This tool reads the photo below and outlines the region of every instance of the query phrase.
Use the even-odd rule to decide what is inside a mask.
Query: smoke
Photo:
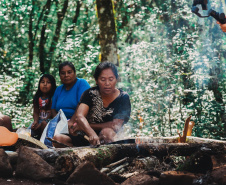
[[[121,140],[132,137],[133,136],[132,131],[132,125],[128,122],[129,123],[124,124],[117,133],[114,139],[116,141]]]
[[[220,28],[216,23],[217,22],[213,17],[205,18],[201,18],[197,17],[197,22],[199,27],[198,27],[201,31],[198,32],[199,36],[198,42],[194,43],[194,48],[190,53],[190,57],[191,63],[194,73],[191,77],[196,83],[197,88],[201,88],[202,89],[206,87],[208,85],[210,78],[214,78],[210,74],[212,69],[217,68],[217,66],[220,62],[219,55],[222,42],[222,34],[223,34]],[[203,16],[204,16],[208,15],[208,11],[212,9],[220,13],[224,12],[223,11],[223,7],[220,1],[209,1],[208,4],[208,10],[203,10],[202,9],[201,5],[196,5],[199,9],[199,13]]]

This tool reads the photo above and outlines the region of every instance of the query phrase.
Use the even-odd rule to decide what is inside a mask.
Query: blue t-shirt
[[[52,99],[52,109],[54,109],[58,112],[61,108],[62,109],[67,119],[70,119],[73,115],[80,100],[80,98],[84,91],[90,88],[90,86],[86,80],[77,78],[77,82],[74,85],[70,90],[66,90],[65,85],[62,85],[56,88],[54,95]]]

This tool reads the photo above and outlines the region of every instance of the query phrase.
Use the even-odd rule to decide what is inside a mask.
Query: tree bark
[[[50,11],[51,4],[51,0],[47,0],[46,4],[43,8],[42,12],[40,16],[40,18],[38,22],[39,22],[42,16],[43,16],[43,12],[45,12],[45,17],[44,15],[43,22],[46,24],[43,24],[41,32],[41,36],[39,44],[39,54],[40,66],[40,70],[43,74],[45,73],[45,69],[44,65],[46,62],[46,52],[45,48],[46,38],[45,33],[47,25],[46,21],[49,13]],[[37,23],[36,29],[38,29],[38,25]]]
[[[32,8],[30,12],[29,19],[29,24],[28,37],[29,41],[28,46],[29,50],[28,67],[27,71],[28,75],[29,73],[31,74],[27,76],[25,83],[25,89],[22,91],[20,91],[20,95],[18,101],[18,103],[26,104],[30,101],[27,98],[30,93],[31,93],[31,89],[30,91],[32,84],[33,74],[30,73],[30,70],[32,66],[33,60],[34,41],[33,36],[33,31],[32,33],[33,28],[33,24],[34,8],[34,0],[31,0],[31,6]]]
[[[64,3],[63,8],[61,12],[57,12],[57,19],[58,17],[57,25],[56,27],[54,36],[52,41],[51,46],[48,53],[48,57],[47,57],[49,61],[47,63],[45,66],[45,72],[47,72],[48,73],[51,66],[53,55],[54,57],[54,52],[56,48],[56,46],[60,37],[61,28],[63,20],[65,16],[68,5],[68,0],[65,0]]]
[[[113,63],[118,66],[119,64],[117,53],[117,43],[116,27],[114,17],[114,12],[113,7],[112,0],[98,0],[96,1],[97,5],[98,20],[100,31],[100,36],[101,56],[101,62],[106,61],[112,62]]]
[[[29,36],[29,65],[27,66],[32,67],[33,57],[33,51],[34,43],[32,29],[33,31],[33,23],[32,19],[33,21],[34,6],[34,0],[30,1],[32,2],[32,8],[30,13],[29,24],[29,34],[28,32]]]
[[[80,13],[80,9],[82,5],[82,2],[78,1],[77,0],[77,4],[75,13],[72,23],[74,24],[71,26],[69,26],[69,28],[66,34],[65,35],[65,42],[67,40],[67,36],[72,34],[75,27]]]

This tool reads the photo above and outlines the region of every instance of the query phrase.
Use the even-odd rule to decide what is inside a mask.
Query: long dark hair
[[[93,77],[94,75],[95,80],[98,80],[98,78],[103,70],[106,69],[111,69],[114,74],[117,80],[118,78],[118,73],[117,68],[113,63],[106,61],[104,62],[102,62],[99,64],[98,65],[96,68]]]
[[[52,75],[48,74],[43,74],[45,75],[42,75],[39,81],[38,88],[38,89],[34,96],[33,101],[33,105],[39,107],[39,96],[40,98],[43,94],[40,89],[40,84],[43,79],[44,78],[48,78],[50,80],[51,84],[51,88],[49,93],[48,96],[49,101],[48,102],[46,106],[44,107],[47,108],[48,108],[51,102],[51,99],[54,94],[56,87],[56,83],[55,79]]]

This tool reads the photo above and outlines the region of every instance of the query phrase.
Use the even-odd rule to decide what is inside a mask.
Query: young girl
[[[51,110],[52,101],[52,97],[54,93],[56,88],[56,84],[55,79],[52,75],[46,74],[44,74],[40,79],[38,89],[33,99],[33,105],[34,109],[33,114],[34,121],[31,126],[31,136],[37,139],[40,139],[42,133],[49,120],[52,119]]]

